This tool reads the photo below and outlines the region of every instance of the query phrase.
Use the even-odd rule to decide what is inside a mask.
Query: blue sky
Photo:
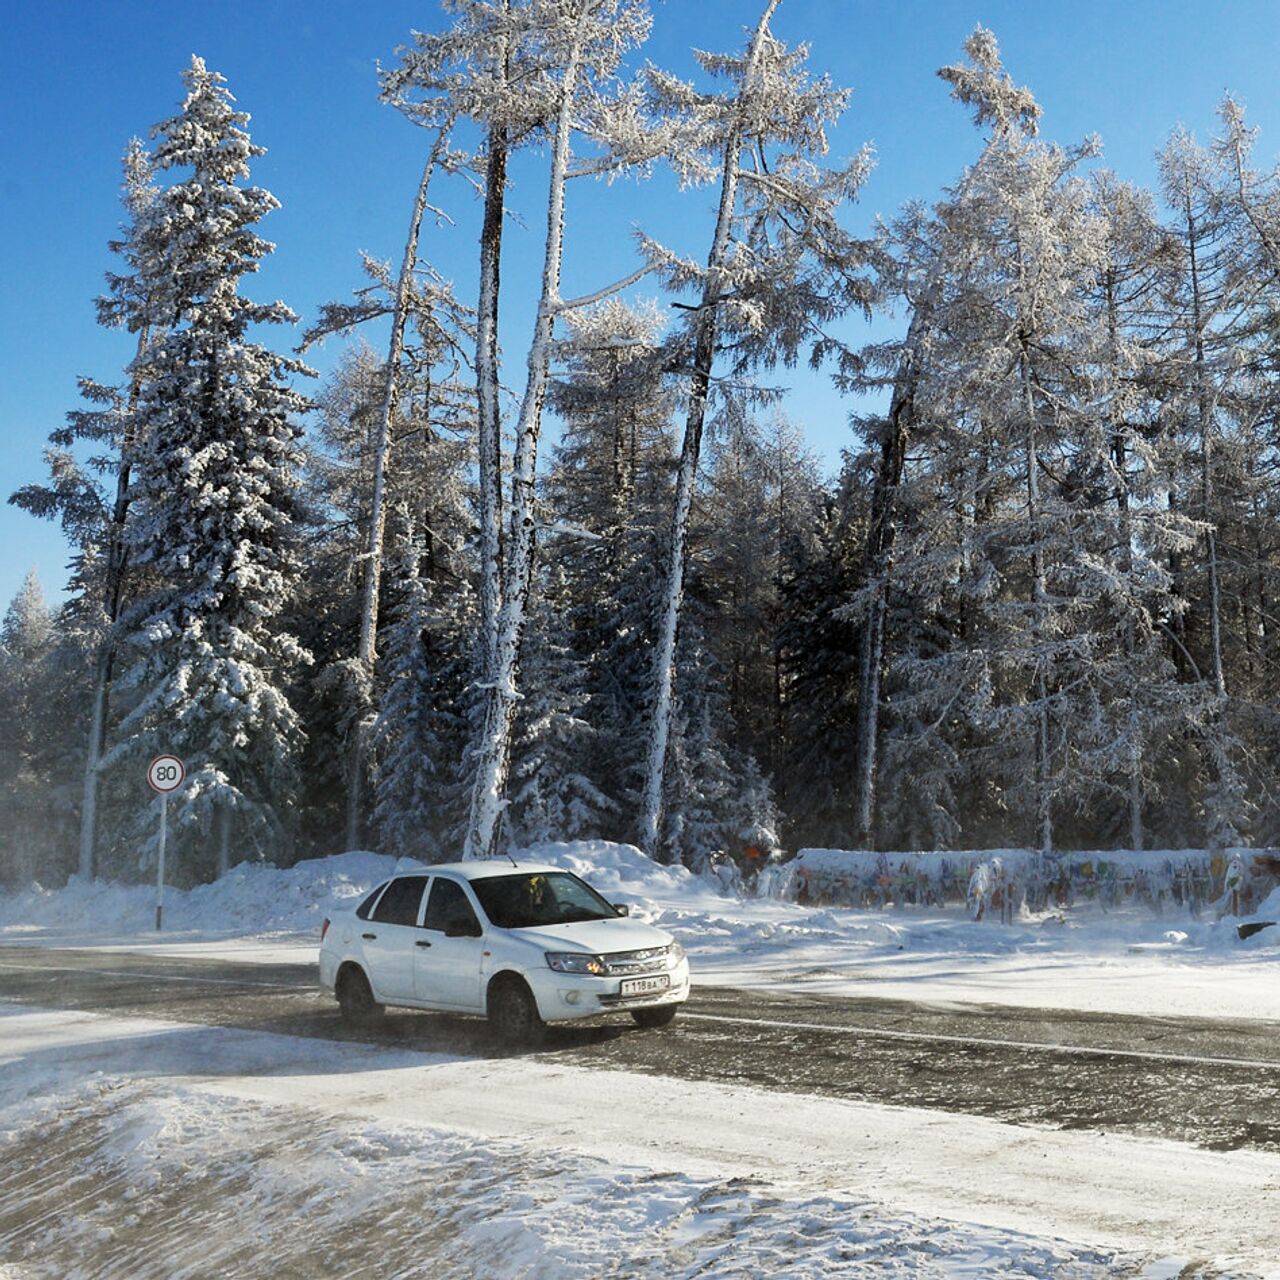
[[[308,321],[322,301],[345,296],[360,283],[357,251],[397,258],[420,165],[424,135],[376,99],[375,60],[391,61],[412,28],[429,29],[443,21],[433,0],[317,4],[312,0],[48,0],[10,6],[0,58],[0,117],[5,123],[0,230],[5,256],[0,305],[0,497],[45,474],[40,454],[48,433],[77,402],[77,375],[114,381],[129,355],[128,339],[96,328],[91,303],[111,262],[106,243],[118,224],[119,159],[128,138],[173,112],[181,97],[180,73],[194,51],[226,76],[266,154],[253,173],[284,205],[262,228],[279,249],[246,292],[282,298]],[[773,27],[781,39],[810,43],[812,66],[855,90],[852,105],[832,141],[839,156],[873,140],[879,162],[848,222],[859,230],[913,198],[933,198],[975,155],[980,138],[935,75],[978,21],[995,30],[1011,74],[1032,87],[1044,108],[1044,134],[1065,143],[1099,132],[1108,164],[1131,181],[1154,181],[1153,152],[1178,122],[1205,137],[1225,90],[1243,99],[1260,134],[1258,159],[1269,163],[1280,149],[1280,97],[1274,72],[1280,52],[1280,5],[1271,0],[1127,0],[1071,0],[783,0]],[[564,292],[584,293],[631,269],[630,231],[639,224],[692,254],[704,254],[713,212],[709,192],[680,192],[661,178],[645,186],[583,187],[572,191]],[[508,380],[516,382],[536,280],[541,172],[538,157],[526,156],[514,167],[511,206],[526,217],[510,226],[503,284]],[[690,48],[734,49],[759,10],[756,0],[668,0],[655,4],[654,36],[641,56],[691,75]],[[0,608],[34,564],[52,598],[65,582],[66,549],[54,527],[0,505]],[[802,373],[777,379],[791,388],[784,409],[832,469],[849,438],[848,406],[820,378]],[[474,291],[477,201],[460,183],[436,193],[456,224],[428,230],[423,252],[468,300]],[[330,368],[339,349],[331,342],[312,362]],[[853,342],[868,329],[856,319],[844,331]]]

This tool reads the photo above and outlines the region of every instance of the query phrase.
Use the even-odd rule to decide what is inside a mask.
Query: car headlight
[[[675,968],[685,957],[685,951],[682,945],[677,941],[673,941],[668,948],[668,967]]]
[[[555,971],[567,973],[582,973],[603,976],[609,971],[606,964],[600,956],[586,953],[563,953],[547,952],[545,957],[549,967]]]

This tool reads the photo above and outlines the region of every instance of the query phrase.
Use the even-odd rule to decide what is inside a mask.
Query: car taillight
[[[321,944],[323,944],[325,937],[330,926],[330,922],[329,918],[324,918],[322,925],[320,940]]]

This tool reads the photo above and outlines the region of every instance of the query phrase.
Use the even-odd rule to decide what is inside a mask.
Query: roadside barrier
[[[1280,883],[1280,850],[1232,848],[1223,850],[1069,851],[1045,855],[1027,849],[897,852],[820,849],[804,849],[769,880],[768,894],[797,903],[883,908],[892,905],[926,906],[965,902],[973,918],[1010,921],[1020,908],[1039,911],[1092,901],[1107,909],[1142,903],[1158,914],[1174,910],[1238,915],[1250,912]]]

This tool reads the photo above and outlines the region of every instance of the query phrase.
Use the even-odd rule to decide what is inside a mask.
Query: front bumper
[[[620,992],[623,978],[559,973],[550,969],[526,971],[524,975],[535,997],[540,1015],[547,1022],[575,1021],[600,1016],[607,1013],[681,1003],[688,999],[690,988],[690,973],[687,959],[682,959],[675,968],[666,971],[670,978],[670,986],[663,991],[624,996]]]

